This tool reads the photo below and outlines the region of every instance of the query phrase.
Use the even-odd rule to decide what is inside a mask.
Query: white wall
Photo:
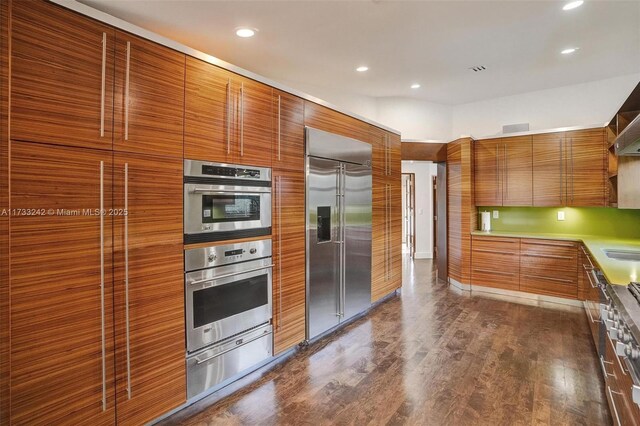
[[[437,175],[437,167],[433,162],[410,161],[402,161],[402,173],[415,173],[415,235],[416,247],[415,258],[433,258],[433,192],[431,187],[432,177]]]
[[[454,106],[451,139],[466,135],[478,137],[487,136],[501,133],[503,124],[529,123],[531,131],[573,126],[603,125],[612,118],[634,87],[640,80],[640,73],[615,78],[539,91]]]
[[[400,131],[404,140],[409,139],[430,140],[449,141],[451,136],[452,118],[452,107],[420,100],[407,98],[389,97],[385,98],[377,98],[377,121],[383,124]]]

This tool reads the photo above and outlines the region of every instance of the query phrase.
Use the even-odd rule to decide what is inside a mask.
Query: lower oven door
[[[197,353],[187,358],[187,395],[189,399],[225,381],[251,369],[272,356],[272,328],[270,324],[235,337],[229,340]]]
[[[270,321],[272,317],[272,269],[271,258],[196,271],[188,273],[185,280],[186,294],[187,351],[192,352]]]
[[[184,217],[185,243],[191,243],[209,241],[216,241],[244,237],[266,235],[270,234],[271,224],[271,187],[253,187],[195,184],[188,183],[184,185]]]

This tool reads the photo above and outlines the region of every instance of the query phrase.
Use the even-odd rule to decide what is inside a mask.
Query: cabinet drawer
[[[535,273],[529,273],[521,268],[520,281],[520,290],[533,293],[575,299],[577,298],[577,283],[563,278],[549,277],[537,275]]]
[[[472,276],[471,280],[472,284],[476,285],[506,289],[511,290],[519,290],[519,253],[520,239],[514,238],[474,237],[472,243]]]
[[[524,274],[537,275],[545,277],[567,279],[577,283],[577,244],[572,242],[543,240],[529,240],[523,239],[521,242],[521,268]]]
[[[520,238],[500,238],[494,237],[472,236],[472,250],[475,251],[495,253],[504,253],[517,254],[520,249]]]
[[[613,423],[615,425],[636,426],[640,425],[640,407],[632,401],[632,380],[622,358],[617,357],[612,341],[607,336],[605,339],[605,346],[603,364],[606,370],[605,377],[606,384],[605,389],[606,395],[609,405]]]

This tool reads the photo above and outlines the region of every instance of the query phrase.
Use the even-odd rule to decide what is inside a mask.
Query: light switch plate
[[[563,211],[558,211],[557,214],[557,220],[560,221],[564,221],[565,219],[565,212]]]
[[[499,217],[499,211],[495,210],[494,210],[492,215],[493,219],[498,219]]]

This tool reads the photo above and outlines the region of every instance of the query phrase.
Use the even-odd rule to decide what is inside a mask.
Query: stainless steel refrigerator
[[[306,239],[307,281],[306,292],[307,304],[307,339],[311,339],[331,329],[368,308],[371,303],[371,226],[372,205],[371,144],[310,128],[306,128],[306,181],[307,235]]]

